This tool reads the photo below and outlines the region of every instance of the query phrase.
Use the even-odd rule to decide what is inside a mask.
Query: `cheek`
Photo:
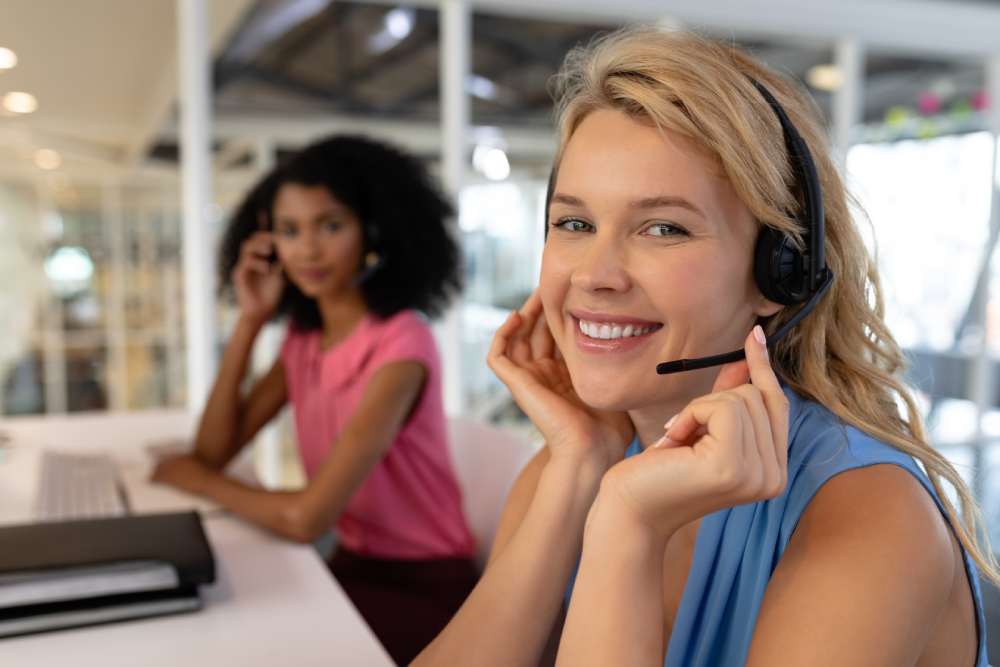
[[[543,256],[538,289],[550,330],[558,343],[563,331],[564,324],[563,317],[563,309],[568,288],[570,284],[570,270],[557,254],[546,249]]]
[[[322,251],[323,255],[339,264],[349,267],[353,269],[359,260],[361,252],[361,238],[355,235],[336,235],[323,240],[322,245]]]
[[[275,241],[274,247],[275,249],[275,253],[279,262],[286,263],[291,253],[291,244],[286,240],[279,240],[281,239]]]
[[[669,346],[680,346],[705,355],[720,346],[726,347],[743,339],[747,313],[752,309],[747,294],[747,276],[740,273],[740,267],[729,267],[712,261],[687,264],[684,271],[675,271],[661,277],[663,288],[647,290],[652,302],[662,314],[672,329]]]

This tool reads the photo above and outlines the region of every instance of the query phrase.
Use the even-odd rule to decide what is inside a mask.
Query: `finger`
[[[694,400],[690,403],[670,421],[665,429],[667,437],[676,443],[691,445],[703,434],[712,430],[711,419],[731,408],[731,399],[722,393],[708,395]],[[717,428],[723,425],[717,420],[714,426]]]
[[[758,460],[764,475],[763,482],[768,491],[772,490],[784,479],[783,470],[781,466],[770,423],[770,419],[760,391],[751,385],[744,385],[730,392],[743,400],[748,418],[748,424],[753,432],[752,445],[756,448],[753,454]]]
[[[274,242],[273,235],[268,232],[259,232],[254,235],[255,250],[257,253],[269,255],[274,251]]]
[[[531,346],[534,359],[546,358],[551,358],[553,355],[555,343],[543,309],[541,314],[536,320],[531,335]]]
[[[521,325],[510,339],[508,350],[508,356],[519,365],[524,365],[531,362],[534,358],[531,343],[531,336],[542,309],[539,295],[536,290],[523,305],[519,312]]]
[[[513,311],[495,334],[487,359],[488,365],[495,374],[510,390],[516,401],[519,399],[519,389],[531,383],[531,375],[510,357],[509,351],[510,337],[522,324],[519,312]]]
[[[266,275],[270,273],[272,269],[272,264],[265,259],[254,258],[252,259],[247,259],[246,266],[250,272],[262,275]]]
[[[270,233],[258,232],[242,243],[240,250],[240,258],[255,256],[259,256],[268,257],[273,251],[273,242],[270,237]]]
[[[762,342],[757,337],[764,338],[763,330],[757,325],[747,338],[745,345],[746,358],[750,373],[751,382],[760,392],[769,416],[770,425],[782,466],[787,459],[787,444],[789,404],[770,362],[766,342]]]
[[[746,384],[750,378],[748,365],[744,359],[736,362],[724,365],[719,372],[711,391],[713,393],[725,391]]]
[[[783,394],[780,384],[771,365],[762,328],[757,324],[747,337],[744,346],[751,382],[763,392],[778,393]]]
[[[512,334],[520,324],[520,318],[517,311],[512,311],[497,330],[494,335],[487,357],[488,361],[491,361],[502,356],[506,356],[509,339]]]
[[[749,426],[744,424],[744,410],[740,398],[725,394],[717,394],[697,399],[688,405],[678,416],[677,420],[668,433],[668,438],[699,449],[707,447],[712,453],[712,457],[720,461],[728,462],[738,470],[742,470],[747,455],[746,430]],[[695,436],[699,429],[704,429],[703,435]]]

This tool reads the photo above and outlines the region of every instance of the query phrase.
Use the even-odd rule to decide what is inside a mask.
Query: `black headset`
[[[762,294],[770,301],[787,306],[805,303],[797,312],[768,339],[767,344],[771,347],[782,339],[817,305],[832,283],[834,276],[826,265],[824,256],[825,222],[821,187],[813,158],[805,142],[771,92],[757,80],[750,78],[753,84],[775,113],[781,125],[790,162],[802,199],[802,216],[798,218],[804,230],[805,252],[798,250],[788,235],[773,227],[763,226],[756,241],[754,253],[754,279]],[[659,363],[656,368],[657,374],[668,374],[705,368],[734,362],[745,358],[744,348],[727,353],[691,359],[684,359]],[[556,170],[552,169],[549,179],[545,210],[546,219],[555,185]],[[545,233],[547,238],[548,226],[546,222]]]

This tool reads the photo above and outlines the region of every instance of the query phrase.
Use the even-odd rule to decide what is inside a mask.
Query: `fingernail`
[[[753,329],[753,334],[758,343],[766,347],[766,337],[760,325],[755,325]]]
[[[670,418],[664,425],[664,427],[665,431],[669,431],[672,426],[676,421],[678,416],[676,413],[675,415]]]
[[[667,436],[665,433],[662,437],[651,445],[650,448],[662,448],[666,444],[667,440]]]

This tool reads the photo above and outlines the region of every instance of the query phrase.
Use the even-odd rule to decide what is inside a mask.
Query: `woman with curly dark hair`
[[[460,285],[458,249],[445,224],[453,211],[418,160],[389,146],[362,137],[333,137],[309,146],[260,182],[241,205],[223,238],[220,267],[224,284],[234,291],[240,314],[199,426],[194,454],[160,463],[153,478],[210,498],[229,510],[290,539],[310,543],[336,525],[340,545],[329,567],[397,663],[409,662],[444,626],[475,584],[474,541],[462,510],[460,490],[448,456],[439,356],[425,316],[437,315]],[[301,492],[269,492],[245,486],[222,473],[239,450],[288,402],[293,408],[299,448],[309,481]],[[244,396],[240,389],[255,338],[266,321],[285,314],[290,321],[279,360]]]

